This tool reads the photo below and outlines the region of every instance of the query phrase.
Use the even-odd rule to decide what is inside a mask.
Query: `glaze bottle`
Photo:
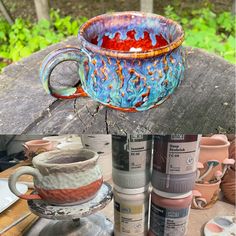
[[[153,164],[153,168],[151,181],[153,187],[161,191],[172,193],[184,193],[188,192],[192,190],[194,186],[196,175],[199,152],[199,142],[202,135],[154,135]]]
[[[112,135],[112,174],[113,182],[120,187],[125,188],[131,189],[136,188],[141,188],[149,184],[151,174],[150,170],[152,147],[152,135],[130,135],[124,136],[116,135]]]

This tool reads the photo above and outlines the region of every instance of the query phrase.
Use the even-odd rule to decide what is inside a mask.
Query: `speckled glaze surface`
[[[85,149],[79,149],[81,150],[65,151],[58,151],[58,150],[40,154],[33,159],[33,164],[35,168],[29,167],[19,167],[9,180],[9,186],[12,192],[24,199],[42,199],[52,204],[63,205],[79,204],[87,201],[94,197],[100,188],[103,182],[102,174],[98,165],[97,166],[98,154],[92,151]],[[33,179],[35,188],[38,194],[24,195],[20,194],[15,188],[15,183],[19,177],[19,176],[26,174],[33,175],[34,179]]]
[[[184,34],[180,25],[173,21],[164,17],[155,14],[136,12],[122,12],[120,13],[112,13],[101,15],[91,19],[82,26],[79,31],[78,37],[81,47],[77,48],[69,47],[57,50],[48,55],[44,60],[40,72],[40,76],[43,86],[48,93],[58,98],[64,99],[69,98],[74,98],[80,96],[89,96],[107,106],[118,110],[131,112],[147,110],[161,104],[172,94],[183,78],[184,66],[184,56],[183,49],[181,45],[184,39]],[[63,89],[58,90],[50,86],[50,75],[53,69],[60,63],[67,60],[74,60],[78,62],[78,72],[82,86]],[[108,42],[110,48],[114,41],[117,45],[117,50],[106,48],[105,40]],[[159,39],[165,40],[166,44],[160,44]],[[127,49],[127,43],[131,47]]]

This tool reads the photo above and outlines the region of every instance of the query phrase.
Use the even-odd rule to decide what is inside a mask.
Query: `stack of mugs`
[[[192,198],[192,190],[194,186],[196,176],[199,150],[199,145],[200,135],[146,135],[134,136],[128,135],[127,137],[117,136],[112,137],[113,171],[112,173],[114,185],[115,232],[115,235],[132,236],[150,235],[153,236],[172,235],[181,236],[186,235],[187,225]],[[152,186],[151,196],[151,200],[149,205],[149,185],[150,181]],[[153,154],[153,162],[150,161]],[[153,168],[150,167],[152,162]],[[148,219],[150,214],[150,222]],[[150,213],[148,212],[150,207]]]

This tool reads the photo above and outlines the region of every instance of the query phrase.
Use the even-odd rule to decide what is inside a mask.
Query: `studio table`
[[[229,63],[217,55],[208,53],[203,50],[186,47],[186,69],[184,79],[180,86],[169,99],[158,107],[144,112],[126,113],[107,108],[90,98],[79,98],[75,100],[58,100],[47,94],[43,89],[39,79],[39,70],[41,62],[46,55],[53,50],[70,45],[79,47],[76,37],[71,37],[65,41],[51,46],[43,50],[33,54],[29,57],[6,67],[0,77],[0,133],[6,134],[52,134],[75,133],[103,133],[122,134],[131,132],[142,133],[215,133],[219,132],[228,133],[235,133],[235,65]],[[71,85],[78,80],[75,62],[68,61],[60,64],[52,73],[52,78],[56,78],[63,84]]]
[[[37,222],[40,227],[43,220],[47,223],[45,219],[40,218],[32,213],[28,207],[26,200],[20,199],[10,207],[1,213],[0,214],[0,231],[7,227],[11,224],[19,219],[23,215],[30,213],[25,219],[17,224],[1,235],[2,236],[23,235],[27,235],[28,232],[30,232],[30,228],[33,226],[37,228]],[[217,201],[215,205],[212,208],[204,210],[199,210],[191,209],[190,213],[190,217],[188,225],[188,230],[187,236],[201,236],[203,231],[204,225],[211,219],[217,216],[228,215],[234,215],[234,206],[223,201]],[[113,216],[113,202],[110,202],[104,209],[99,212],[112,221],[114,221]],[[0,179],[4,178],[5,179],[9,177],[19,166],[28,164],[24,161],[19,164],[8,169],[0,173]],[[22,176],[19,181],[29,182],[33,181],[31,176]],[[112,184],[112,181],[107,181],[111,184]],[[33,190],[30,188],[29,192]]]

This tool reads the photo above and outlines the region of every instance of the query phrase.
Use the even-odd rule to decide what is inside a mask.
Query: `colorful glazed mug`
[[[74,98],[82,96],[89,96],[93,99],[109,107],[123,111],[133,112],[138,111],[143,111],[157,106],[164,102],[173,92],[180,83],[183,77],[184,69],[184,52],[181,45],[184,39],[184,32],[180,25],[173,21],[162,16],[149,13],[133,12],[120,12],[101,15],[91,19],[81,26],[78,34],[79,48],[71,47],[66,47],[52,52],[44,59],[40,71],[40,78],[44,88],[48,93],[55,97],[63,99]],[[69,88],[57,89],[50,84],[50,76],[54,68],[60,63],[69,60],[76,61],[78,65],[78,73],[81,83]]]
[[[57,150],[40,154],[33,159],[34,168],[26,166],[18,168],[15,173],[12,174],[9,179],[9,187],[12,192],[19,197],[26,200],[35,199],[42,199],[49,203],[57,205],[70,205],[79,204],[87,201],[94,197],[102,185],[103,179],[99,166],[97,164],[98,154],[90,150],[84,149],[73,151],[61,151]],[[33,175],[34,187],[38,194],[21,194],[16,188],[17,179],[22,175]]]
[[[45,152],[50,151],[54,149],[54,146],[52,142],[48,140],[32,140],[28,141],[23,144],[25,156],[26,156],[28,160],[32,161],[33,158],[39,154],[43,152]]]

